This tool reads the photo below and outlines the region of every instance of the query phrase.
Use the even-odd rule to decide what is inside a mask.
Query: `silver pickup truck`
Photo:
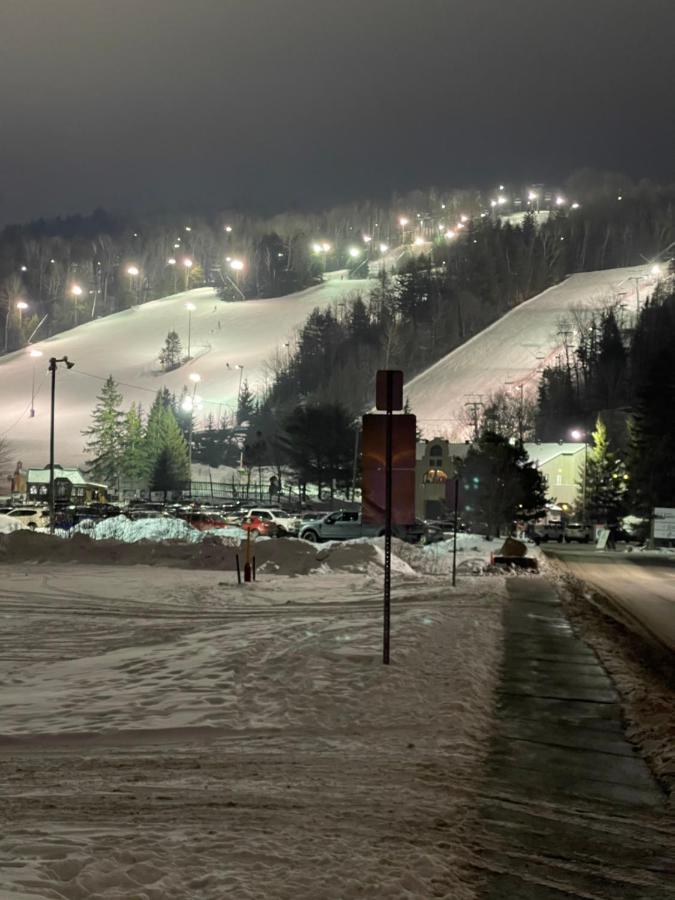
[[[364,537],[375,537],[385,535],[383,526],[362,523],[360,512],[354,511],[340,510],[325,514],[315,519],[304,523],[299,532],[299,537],[312,542],[317,542],[335,540],[349,540]],[[408,542],[424,544],[442,540],[443,536],[441,529],[419,522],[412,525],[404,526],[393,526],[392,535]]]

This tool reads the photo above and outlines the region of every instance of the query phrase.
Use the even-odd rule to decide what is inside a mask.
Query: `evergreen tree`
[[[159,361],[164,371],[170,371],[180,366],[182,358],[182,347],[180,338],[177,332],[172,330],[168,334],[164,346],[159,355]]]
[[[123,475],[130,480],[139,480],[146,474],[145,442],[141,410],[133,402],[125,417],[123,426],[122,441],[123,454],[121,471]]]
[[[579,508],[583,510],[583,493],[585,480],[585,516],[589,522],[615,522],[623,512],[627,478],[624,464],[611,449],[607,434],[607,428],[599,416],[593,434],[593,446],[588,453],[584,480],[583,472],[579,486],[580,492],[577,503]]]
[[[250,420],[255,410],[255,398],[249,388],[247,380],[244,380],[239,394],[236,418],[237,424],[240,425]]]
[[[354,426],[346,410],[338,404],[326,403],[297,407],[284,421],[286,436],[283,446],[303,488],[309,483],[315,483],[320,491],[327,484],[333,497],[334,485],[345,487],[350,483],[354,448]]]
[[[123,464],[124,444],[123,427],[124,415],[120,407],[123,398],[111,374],[109,375],[97,399],[97,404],[93,412],[91,427],[82,433],[89,439],[85,445],[85,453],[91,457],[86,464],[93,478],[116,488]]]
[[[505,437],[486,430],[469,450],[461,474],[463,516],[473,523],[475,527],[485,529],[488,535],[497,535],[502,527],[508,526],[516,519],[539,512],[544,508],[546,500],[546,487],[545,480],[532,463],[520,443],[512,443]]]
[[[160,406],[153,428],[154,432],[153,439],[157,441],[156,446],[156,452],[151,463],[150,474],[151,490],[165,492],[179,490],[190,478],[189,459],[188,448],[172,410]],[[146,450],[146,459],[149,458]]]

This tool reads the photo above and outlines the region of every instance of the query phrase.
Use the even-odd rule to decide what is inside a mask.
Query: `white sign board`
[[[675,508],[662,508],[656,507],[654,510],[654,526],[653,537],[656,539],[666,539],[675,540]]]

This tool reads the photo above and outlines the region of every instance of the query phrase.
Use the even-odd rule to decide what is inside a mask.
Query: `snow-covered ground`
[[[572,275],[562,283],[525,302],[406,384],[405,392],[425,438],[446,437],[460,442],[470,436],[471,426],[466,404],[475,401],[484,402],[497,391],[516,390],[517,385],[523,384],[525,396],[535,398],[541,368],[555,362],[557,356],[565,353],[561,331],[573,331],[577,320],[614,302],[618,294],[626,294],[621,298],[631,309],[635,309],[635,283],[631,277],[644,276],[639,288],[641,302],[652,292],[655,282],[646,265]],[[574,335],[567,337],[570,348],[575,345]]]
[[[0,867],[3,898],[206,900],[223,898],[380,898],[475,897],[477,873],[470,863],[471,837],[478,827],[475,798],[489,738],[494,692],[501,652],[501,609],[505,583],[501,577],[460,578],[457,588],[400,560],[395,569],[392,616],[392,665],[381,665],[381,571],[377,545],[357,542],[351,547],[319,547],[323,564],[309,575],[289,578],[261,570],[257,583],[237,588],[229,574],[153,567],[12,564],[1,566],[0,703]]]
[[[37,361],[25,350],[0,358],[0,434],[11,442],[14,458],[29,466],[43,467],[48,461],[49,421],[49,380],[47,370],[49,357],[66,355],[76,364],[72,371],[60,366],[57,377],[56,461],[64,465],[75,465],[84,460],[82,430],[90,426],[90,415],[107,374],[119,381],[126,408],[133,401],[148,409],[158,389],[165,386],[179,395],[184,387],[192,389],[191,372],[202,376],[196,394],[202,401],[201,414],[216,416],[235,411],[241,374],[255,392],[269,380],[268,365],[277,352],[282,357],[289,351],[284,347],[315,306],[326,307],[354,292],[368,290],[369,282],[334,278],[317,287],[281,298],[233,303],[222,302],[211,288],[198,289],[164,298],[80,326],[45,341],[36,341],[32,348],[44,353]],[[188,323],[187,302],[196,305],[191,315],[191,361],[169,373],[160,372],[158,357],[170,329],[178,331],[187,354]],[[35,378],[35,417],[30,417],[33,374]]]

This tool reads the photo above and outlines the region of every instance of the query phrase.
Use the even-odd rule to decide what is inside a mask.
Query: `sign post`
[[[456,474],[454,481],[454,505],[453,552],[452,575],[452,587],[456,586],[456,568],[457,546],[458,515],[459,497],[459,478]]]
[[[383,621],[383,664],[388,665],[390,661],[391,586],[391,548],[392,526],[392,479],[393,457],[393,411],[403,409],[403,372],[395,370],[379,370],[376,379],[376,408],[386,413],[385,432],[385,489],[384,520],[384,598]]]

